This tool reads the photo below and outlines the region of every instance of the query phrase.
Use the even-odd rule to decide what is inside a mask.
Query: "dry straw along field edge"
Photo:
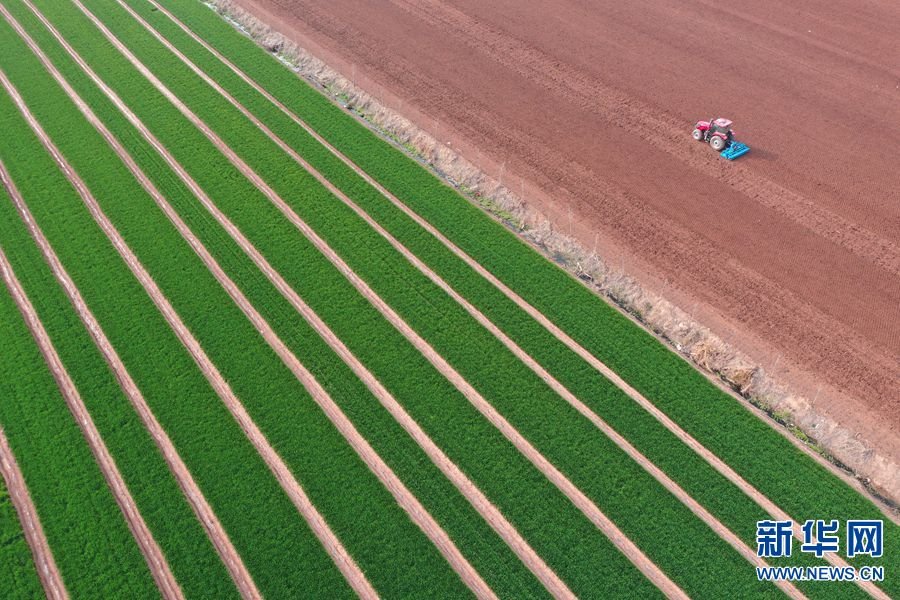
[[[90,304],[128,364],[162,422],[182,452],[254,573],[267,575],[265,589],[290,595],[292,589],[308,588],[312,580],[324,590],[349,593],[341,577],[277,483],[168,328],[165,322],[78,201],[67,204],[61,201],[53,206],[33,206],[38,220],[53,224],[45,230]],[[117,162],[85,122],[79,121],[78,113],[52,87],[32,89],[33,99],[48,98],[42,114],[63,134],[60,138],[70,158],[77,157],[79,166],[89,166],[85,178],[108,198],[128,198],[131,206],[140,196],[141,190]],[[199,580],[196,589],[228,596],[228,574],[201,569],[202,550],[185,553],[197,562],[190,573]],[[144,245],[168,239],[153,227],[152,219],[137,213],[148,233]],[[174,506],[156,512],[178,525]],[[319,458],[324,465],[334,450],[328,447]],[[25,73],[35,73],[41,66],[22,64]],[[194,275],[194,290],[202,289],[202,277]],[[248,344],[231,339],[230,348],[240,348]],[[20,47],[6,56],[26,57]],[[190,531],[190,523],[180,523],[183,530]],[[200,529],[196,519],[188,512],[195,528]],[[172,368],[181,374],[177,379],[171,376]],[[177,396],[179,404],[168,401]],[[294,557],[305,557],[299,564]]]
[[[767,566],[753,551],[674,482],[594,413],[479,312],[347,197],[310,166],[295,150],[287,145],[242,105],[125,3],[120,0],[119,4],[148,31],[209,85],[224,97],[296,162],[345,203],[390,242],[392,246],[460,304],[480,323],[502,341],[513,353],[561,396],[594,424],[619,447],[710,526],[721,537],[752,563],[759,566]],[[342,355],[355,372],[384,404],[400,412],[397,417],[415,427],[413,435],[425,436],[391,396],[335,336],[258,253],[243,237],[240,245],[254,257],[254,262],[269,278],[292,302],[308,321],[315,320],[316,328],[334,350]],[[522,558],[536,575],[540,576],[552,594],[570,593],[542,561],[527,547],[527,553]],[[471,484],[454,465],[453,470],[441,469],[451,478],[456,475],[457,486],[463,491],[473,488]],[[447,459],[428,437],[424,437],[438,463]],[[780,582],[779,586],[788,594],[799,596],[799,592],[790,583]],[[514,538],[504,537],[513,549],[525,543],[515,534]],[[474,501],[484,505],[486,499],[481,496]],[[490,523],[493,516],[481,512]],[[232,225],[225,221],[223,228]]]
[[[213,2],[220,11],[303,76],[371,124],[384,135],[433,168],[463,193],[493,214],[554,260],[630,313],[703,369],[714,374],[790,430],[798,440],[843,468],[851,469],[875,493],[884,494],[892,505],[900,496],[897,486],[899,467],[879,455],[852,433],[814,411],[807,400],[783,388],[759,367],[660,296],[643,290],[638,283],[568,237],[555,231],[537,215],[530,214],[526,205],[511,191],[480,172],[469,163],[297,46],[228,0]],[[192,26],[209,27],[196,7],[173,4],[170,8],[190,17]],[[220,47],[230,53],[237,45],[232,39]],[[300,101],[283,95],[284,100],[292,106]],[[249,72],[255,72],[252,63],[247,63]],[[363,155],[359,164],[368,164]],[[815,430],[815,438],[807,434]],[[266,88],[277,89],[267,83]]]
[[[154,64],[156,64],[155,62]]]
[[[280,427],[279,447],[288,450],[298,462],[300,458],[306,478],[314,481],[318,493],[323,494],[323,488],[332,488],[326,498],[333,514],[338,512],[345,531],[351,531],[357,545],[366,544],[365,553],[370,559],[375,554],[382,560],[371,567],[385,582],[385,588],[403,593],[404,585],[414,586],[408,593],[420,586],[427,586],[454,595],[459,593],[459,581],[441,561],[437,553],[420,534],[411,532],[412,524],[399,516],[400,510],[390,499],[386,491],[377,486],[371,490],[372,478],[354,468],[345,447],[334,439],[335,433],[315,407],[304,407],[303,403],[282,405],[278,403],[283,408],[263,407],[270,427]],[[220,349],[227,348],[231,353],[228,374],[246,370],[246,361],[263,367],[274,359],[271,354],[261,353],[260,342],[236,341],[228,331],[224,340],[215,321],[193,330],[208,331],[213,328],[220,335],[219,343],[211,345]],[[275,397],[304,398],[304,392],[287,372],[272,373],[261,368],[252,375],[233,377],[236,386],[248,381],[255,394],[271,394]],[[184,241],[175,241],[177,234],[169,225],[169,235],[156,231],[142,242],[142,246],[163,247],[153,261],[171,272],[163,258],[173,261],[185,258],[175,251],[180,248],[190,252]],[[237,315],[228,315],[230,301],[220,298],[222,290],[199,295],[213,303],[220,302],[220,310],[205,308],[188,311],[193,315],[222,314],[226,322],[233,321],[232,329],[242,329],[252,339],[258,339],[251,325]],[[209,273],[199,265],[197,270],[183,275],[180,295],[195,299]],[[134,214],[129,224],[145,229],[166,221],[161,214],[154,220],[146,214]],[[281,574],[280,580],[290,580],[303,574],[302,569],[293,568]],[[341,588],[319,576],[318,581],[325,591]],[[133,193],[106,194],[105,197],[129,197],[133,201],[141,195]],[[99,168],[88,163],[84,178]],[[285,551],[280,560],[285,561],[297,553]],[[404,567],[398,570],[394,560],[402,560]],[[307,434],[297,436],[298,427]],[[127,175],[115,181],[128,181]],[[265,540],[254,539],[255,546]],[[315,446],[324,447],[316,454]],[[371,530],[384,527],[380,533]],[[89,134],[80,141],[92,138]],[[92,155],[99,155],[95,147]],[[152,214],[154,209],[143,209]]]
[[[111,37],[111,36],[108,32],[104,32],[110,40],[111,41],[115,44],[116,44],[120,43],[116,39]],[[267,190],[267,195],[269,195],[271,199],[273,194],[272,190]],[[453,378],[457,378],[459,376],[458,375],[454,373],[450,373]],[[144,67],[138,63],[135,63],[139,68],[144,69],[146,68]],[[315,243],[321,248],[321,240]],[[304,229],[304,234],[306,235],[310,235],[309,232]],[[169,93],[168,91],[163,88],[161,88],[163,92]],[[346,266],[345,266],[341,268],[345,271],[346,271]],[[303,227],[302,222],[299,226],[301,227],[301,230]],[[221,146],[221,142],[220,141],[216,142]],[[132,62],[135,62],[135,59],[131,58]],[[483,399],[478,398],[482,403]],[[273,201],[278,201],[278,199],[273,199]],[[371,291],[367,292],[371,295]],[[120,46],[120,50],[124,50],[121,48]],[[158,64],[155,62],[154,60],[154,64]],[[246,170],[245,166],[244,168],[243,166],[244,170]],[[332,260],[334,260],[333,257]]]
[[[225,32],[220,24],[212,23],[199,6],[170,6],[170,8],[189,20],[192,26],[203,32],[204,37],[226,51],[230,57],[239,59],[244,69],[257,75],[264,75],[267,89],[271,91],[281,90],[280,99],[330,137],[331,141],[341,140],[340,147],[352,156],[357,163],[364,165],[371,174],[376,174],[384,182],[393,181],[388,187],[397,186],[393,190],[405,201],[417,207],[414,194],[421,196],[421,187],[404,186],[406,194],[400,192],[405,176],[392,177],[393,161],[387,160],[385,154],[375,150],[376,144],[357,144],[355,151],[351,142],[371,141],[355,132],[358,139],[349,136],[347,131],[353,129],[346,118],[342,120],[321,107],[322,102],[307,94],[303,94],[296,82],[292,85],[285,78],[286,74],[273,63],[267,65],[258,60],[259,53],[237,40],[234,32]],[[704,342],[705,333],[696,331],[689,323],[687,316],[679,313],[679,318],[671,322],[676,328],[664,328],[683,351],[702,357],[706,365],[723,373],[746,393],[766,396],[764,383],[765,379],[759,370],[750,367],[735,369],[715,366],[719,361],[713,359],[726,355],[716,350],[721,346]],[[272,48],[277,51],[289,50],[290,58],[299,64],[298,70],[312,82],[328,86],[332,92],[349,89],[350,84],[345,80],[336,79],[337,75],[282,38],[277,38],[277,42]],[[646,323],[649,319],[653,328],[661,331],[659,327],[652,325],[665,311],[657,310],[653,302],[644,302],[648,298],[639,294],[632,295],[622,292],[619,296],[620,301],[639,309],[638,313],[643,314]],[[440,145],[434,145],[435,152],[427,157],[441,162],[445,167],[452,163],[454,168],[447,168],[452,171],[464,162]],[[557,249],[558,258],[564,262],[579,256],[570,244],[568,248],[557,240],[551,245]],[[836,431],[828,434],[836,446],[847,448],[857,448],[859,441],[842,438],[844,433]],[[260,33],[265,26],[258,22],[254,25],[241,14],[229,13],[246,22],[253,33]],[[350,99],[350,108],[358,108],[360,103],[375,102],[371,98],[353,95]],[[457,176],[452,178],[461,183],[463,188],[476,186],[477,182]],[[578,272],[584,275],[594,271],[589,267],[592,260],[579,261],[582,267]],[[452,219],[452,215],[438,214],[429,219],[436,223]],[[606,280],[609,284],[609,277],[617,278],[615,273],[608,269],[595,280]],[[453,212],[456,207],[445,204],[431,202],[438,205],[442,213]],[[729,421],[733,420],[734,411],[717,411]],[[888,476],[881,480],[882,484],[890,485],[892,479]],[[808,424],[812,415],[807,414],[800,422]],[[375,115],[366,113],[370,117],[377,120],[387,114]],[[817,430],[828,430],[832,426],[825,424]],[[425,210],[417,208],[421,214],[430,214]],[[552,316],[555,311],[547,309],[546,313]],[[773,393],[771,399],[779,398],[779,394]],[[554,241],[541,235],[541,240]],[[893,471],[881,469],[887,474]],[[506,196],[509,190],[502,190]],[[468,251],[466,244],[460,244]],[[851,454],[856,454],[857,450],[852,450]],[[491,248],[492,255],[497,253]],[[866,456],[873,456],[870,451]],[[397,120],[401,125],[403,120]],[[472,241],[474,245],[480,242]],[[798,400],[794,397],[791,402]]]

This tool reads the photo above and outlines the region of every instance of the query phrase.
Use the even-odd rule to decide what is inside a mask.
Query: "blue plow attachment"
[[[720,153],[720,156],[729,160],[734,160],[739,157],[742,156],[750,151],[750,147],[738,141],[732,141],[727,148]]]

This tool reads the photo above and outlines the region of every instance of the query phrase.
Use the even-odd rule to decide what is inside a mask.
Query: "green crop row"
[[[3,480],[0,477],[0,563],[6,566],[0,573],[0,588],[9,599],[14,600],[39,597],[42,592],[41,584],[17,514]]]
[[[652,556],[670,572],[681,573],[682,585],[711,593],[740,589],[740,585],[759,590],[768,587],[758,583],[745,562],[580,417],[563,407],[551,392],[438,290],[426,282],[377,237],[297,169],[250,125],[161,48],[154,49],[153,41],[123,12],[92,4],[93,8],[166,82],[209,122],[318,229],[353,263],[355,268],[378,289],[478,385],[553,458]],[[255,227],[261,232],[253,239],[297,287],[314,280],[317,288],[337,289],[341,282],[327,283],[323,273],[314,277],[294,275],[300,265],[322,264],[322,258],[293,242],[297,235],[281,219],[267,224],[261,216],[263,208],[251,207],[252,213],[243,219],[249,229]],[[383,336],[377,334],[377,324],[361,327],[342,311],[332,322],[349,344],[363,330],[384,349],[383,340],[398,337],[382,324]],[[702,554],[711,551],[728,558],[702,574],[698,566]],[[179,145],[197,154],[198,143],[185,141],[183,122],[179,125],[181,141],[172,137],[173,150]],[[327,320],[335,302],[310,302]],[[595,460],[585,460],[585,456],[606,456],[601,473]],[[178,117],[155,120],[178,125]],[[409,372],[410,362],[393,362],[404,366],[404,375]],[[554,413],[554,419],[548,423],[545,415]],[[355,314],[371,309],[362,306]],[[688,577],[686,566],[694,566]],[[245,195],[241,203],[250,205]],[[635,500],[645,496],[645,504]],[[375,373],[385,381],[386,375]]]
[[[76,597],[99,595],[107,597],[153,597],[156,588],[145,562],[89,449],[6,286],[0,285],[0,395],[0,421],[21,469],[58,566],[69,591]],[[0,191],[0,207],[4,249],[23,283],[39,284],[53,278],[47,270],[24,271],[18,268],[27,266],[18,258],[28,251],[8,244],[10,199]],[[34,585],[34,567],[25,545],[26,561],[12,555],[1,571],[12,580],[3,593],[23,594]],[[53,306],[56,299],[39,297],[31,300],[38,307]],[[105,400],[115,402],[116,398],[107,396]],[[25,543],[20,537],[18,543],[24,547]],[[43,593],[38,585],[37,597]]]
[[[542,258],[506,230],[331,103],[201,4],[190,0],[172,0],[163,3],[367,171],[618,372],[758,488],[800,520],[830,515],[842,518],[880,518],[877,508],[707,381],[688,364],[622,316],[556,266]],[[129,2],[279,134],[490,317],[529,352],[745,539],[752,540],[758,509],[742,497],[621,393],[602,391],[606,387],[589,368],[427,234],[390,205],[295,126],[212,57],[141,0]],[[897,526],[886,522],[887,548],[900,547]],[[897,572],[896,558],[884,557],[889,572]]]

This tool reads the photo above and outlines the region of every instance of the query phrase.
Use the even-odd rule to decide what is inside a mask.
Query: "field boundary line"
[[[244,81],[267,99],[336,157],[378,191],[395,206],[438,240],[448,249],[527,313],[561,342],[621,390],[702,458],[724,477],[730,481],[773,517],[785,520],[791,518],[723,461],[710,451],[639,392],[521,296],[505,284],[436,228],[378,182],[317,132],[299,116],[286,106],[155,0],[147,0],[193,39],[217,58]],[[774,429],[807,455],[862,493],[857,480],[848,477],[819,455],[811,452],[792,436],[786,435],[781,429]],[[326,186],[395,247],[391,234],[354,202],[328,182]],[[303,165],[314,177],[318,173],[304,161]],[[892,513],[885,515],[896,522],[896,518]],[[626,312],[625,316],[634,322],[633,316]],[[755,414],[756,407],[750,404],[749,408]],[[797,539],[803,539],[798,532]]]
[[[308,497],[287,466],[268,441],[208,356],[149,274],[122,238],[90,192],[54,146],[51,151],[63,171],[79,192],[89,211],[131,271],[156,305],[180,340],[271,471],[283,489],[356,593],[362,598],[375,599],[378,595]],[[54,77],[59,74],[29,36],[25,39]],[[0,3],[0,11],[24,38],[27,34]],[[74,91],[60,75],[57,81],[66,89],[67,93]],[[78,99],[77,105],[91,111],[76,94],[71,99]],[[53,144],[44,137],[42,141]],[[35,120],[34,125],[41,127]]]
[[[0,473],[5,481],[13,505],[20,521],[25,539],[31,551],[37,572],[47,598],[54,600],[66,600],[70,597],[56,563],[22,473],[2,427],[0,427]],[[11,270],[11,265],[0,246],[0,268],[5,274],[7,270]]]
[[[480,598],[497,598],[494,593],[426,509],[369,444],[314,377],[278,337],[270,326],[199,241],[191,233],[186,239],[228,294],[303,386],[350,445],[391,494],[400,506],[436,547],[468,587]],[[169,313],[178,320],[179,328],[191,337],[188,341],[202,354],[205,372],[215,373],[219,385],[228,386],[195,339],[180,320],[171,305],[127,246],[97,204],[95,218],[102,219],[109,229],[121,242],[122,249],[129,254],[155,291],[151,295],[167,307]],[[373,598],[378,596],[342,546],[348,565],[337,564],[343,572],[349,565],[355,572],[353,581],[345,572],[348,582],[361,597]],[[145,174],[139,181],[147,190],[154,189],[154,199],[163,197]],[[114,92],[89,68],[85,72],[105,91]],[[58,40],[81,66],[85,64],[69,45],[59,36]],[[111,98],[120,110],[127,108],[116,95]],[[73,99],[78,98],[79,107],[91,111],[76,94]],[[170,218],[177,217],[177,213],[167,211],[161,206]],[[248,423],[256,426],[247,414]],[[43,22],[42,15],[32,8]],[[99,123],[95,116],[91,123]],[[53,26],[44,21],[48,29]],[[109,133],[107,141],[114,139]]]
[[[113,373],[117,381],[159,449],[185,497],[229,572],[242,597],[246,599],[262,599],[261,594],[225,530],[166,432],[153,413],[141,392],[96,318],[84,300],[77,286],[61,262],[0,160],[0,177],[17,210],[54,274]],[[9,94],[18,96],[5,74],[0,69],[0,81]],[[16,98],[17,103],[22,99]]]
[[[560,471],[535,448],[441,356],[353,271],[321,237],[299,217],[273,189],[172,92],[91,13],[77,0],[72,0],[123,56],[162,94],[218,148],[220,152],[272,202],[328,259],[356,288],[366,298],[480,411],[527,458],[578,507],[647,578],[662,591],[671,597],[687,598],[686,594],[673,582],[580,490]]]
[[[72,414],[83,434],[123,514],[125,520],[142,553],[162,596],[172,600],[184,600],[184,595],[170,568],[162,551],[142,517],[135,502],[78,391],[56,350],[34,307],[5,256],[0,255],[2,262],[2,276],[43,356]]]
[[[391,244],[396,251],[459,304],[480,324],[499,340],[554,391],[594,425],[640,466],[714,531],[721,538],[757,568],[769,566],[756,553],[666,474],[548,372],[482,313],[360,207],[313,167],[251,112],[180,51],[122,0],[116,0],[126,11],[195,73],[236,108],[283,151],[349,207]],[[804,597],[794,585],[785,581],[777,581],[777,585],[790,597],[799,598]],[[271,269],[260,254],[254,261],[267,275]],[[273,273],[280,280],[272,282],[281,290],[290,289],[277,272]],[[305,315],[300,298],[288,298],[298,311]],[[147,0],[152,4],[156,4],[154,0]],[[245,240],[242,245],[250,244]]]
[[[575,598],[574,594],[538,555],[509,521],[449,457],[445,454],[393,396],[287,282],[240,230],[217,206],[163,145],[141,124],[141,133],[160,152],[167,163],[179,176],[207,210],[302,317],[352,370],[392,416],[417,443],[431,460],[542,583],[556,598]],[[156,202],[167,204],[162,208],[192,246],[198,247],[202,244],[160,194]],[[204,262],[213,258],[201,256]]]

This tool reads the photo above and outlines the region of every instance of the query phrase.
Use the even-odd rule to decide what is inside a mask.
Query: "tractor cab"
[[[732,121],[724,118],[718,118],[708,123],[708,128],[710,133],[717,133],[723,135],[730,136],[732,133],[731,129]]]

